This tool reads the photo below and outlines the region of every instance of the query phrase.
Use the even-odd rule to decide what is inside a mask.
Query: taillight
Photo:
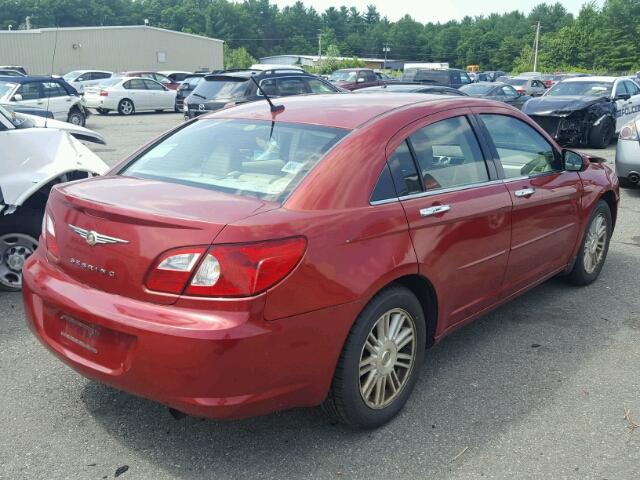
[[[48,253],[57,258],[59,255],[59,248],[56,237],[55,228],[54,222],[52,216],[47,212],[43,218],[42,235],[44,237],[45,243]]]
[[[107,96],[109,95],[108,91],[104,90],[100,90],[99,96]]]
[[[213,246],[204,254],[204,247],[196,247],[173,250],[162,255],[148,276],[147,285],[148,289],[177,294],[183,292],[187,295],[219,297],[239,297],[252,296],[268,289],[286,277],[300,261],[306,248],[306,241],[302,236],[278,240],[262,242]],[[182,268],[170,270],[160,269],[164,262],[186,253],[203,254],[203,259],[197,258],[191,262],[184,258],[177,262]],[[197,269],[192,268],[197,262]]]
[[[180,294],[183,290],[193,271],[195,266],[200,258],[206,250],[206,247],[189,247],[172,250],[164,253],[158,260],[155,266],[151,271],[147,279],[147,287],[152,290],[160,291],[169,293]]]

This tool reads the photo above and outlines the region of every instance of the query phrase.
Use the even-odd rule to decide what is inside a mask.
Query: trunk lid
[[[52,189],[48,207],[54,221],[57,241],[60,250],[59,267],[74,279],[93,288],[137,299],[166,304],[174,303],[178,296],[148,291],[145,286],[146,275],[158,256],[166,250],[186,246],[209,245],[226,225],[263,211],[279,207],[278,205],[253,198],[233,195],[179,184],[117,176],[109,176],[57,186]],[[110,237],[112,243],[90,245],[85,237],[88,230]]]

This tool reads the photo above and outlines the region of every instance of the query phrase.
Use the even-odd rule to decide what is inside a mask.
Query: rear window
[[[123,175],[185,184],[233,194],[254,196],[269,201],[282,202],[335,143],[347,134],[348,130],[310,125],[241,120],[207,119],[199,121],[180,130],[144,153],[119,173]]]
[[[194,93],[207,99],[222,98],[234,98],[239,97],[245,94],[248,79],[204,79],[203,81],[199,82],[194,90]]]
[[[426,82],[449,85],[449,70],[438,70],[416,69],[406,69],[402,79],[406,81]]]

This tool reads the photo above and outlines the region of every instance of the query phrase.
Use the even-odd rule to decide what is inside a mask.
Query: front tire
[[[70,111],[70,112],[67,119],[67,122],[78,126],[85,126],[86,122],[86,116],[81,111],[77,109],[74,109]]]
[[[600,124],[591,128],[588,141],[591,148],[602,149],[607,147],[611,142],[615,133],[615,128],[611,119],[605,118]]]
[[[40,235],[43,212],[32,209],[24,208],[15,213],[4,217],[0,226],[0,289],[6,291],[20,291],[22,284],[22,268],[24,263],[33,253],[38,245],[38,239]]]
[[[596,280],[600,273],[605,262],[612,233],[612,217],[610,209],[606,201],[600,200],[594,209],[592,213],[586,230],[574,265],[566,278],[572,283],[578,285],[587,285]]]
[[[135,107],[132,101],[128,99],[124,99],[119,102],[118,107],[118,112],[120,115],[124,115],[126,116],[131,115],[136,112],[135,111]]]
[[[392,286],[383,290],[374,297],[357,318],[346,341],[337,366],[329,394],[323,406],[327,413],[350,426],[359,429],[377,428],[391,420],[402,408],[411,394],[423,362],[426,345],[426,325],[423,311],[419,301],[412,292],[401,286]]]

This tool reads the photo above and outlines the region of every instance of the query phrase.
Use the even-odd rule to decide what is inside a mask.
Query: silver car
[[[622,186],[637,186],[640,182],[640,137],[638,132],[640,131],[640,115],[622,126],[619,134],[619,138],[616,149],[615,166],[617,175]]]
[[[518,93],[534,96],[540,96],[544,94],[547,89],[542,80],[541,77],[536,78],[525,76],[518,76],[505,80],[504,82],[512,86]]]

